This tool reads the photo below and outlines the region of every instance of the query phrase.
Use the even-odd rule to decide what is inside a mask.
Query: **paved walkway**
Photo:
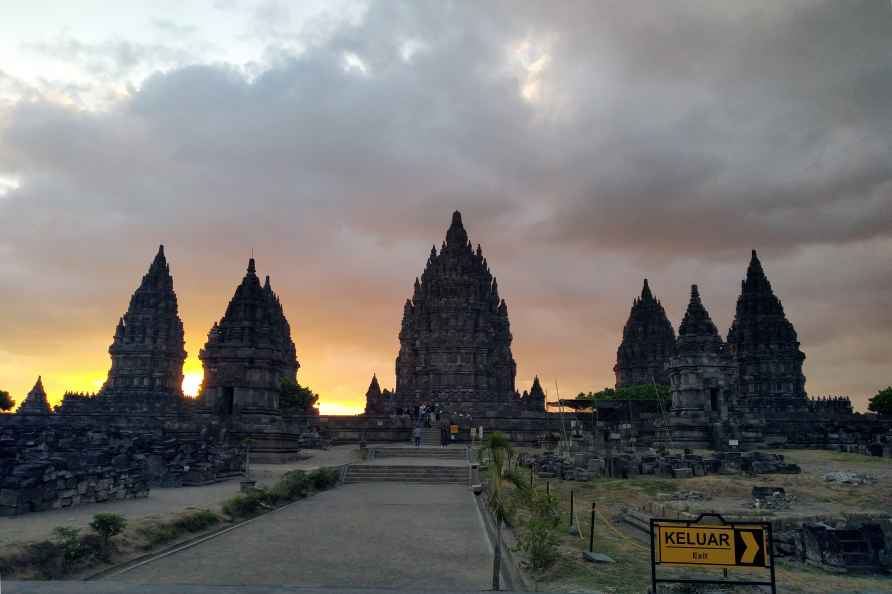
[[[108,576],[107,581],[145,584],[264,585],[292,585],[342,588],[363,587],[411,590],[484,590],[490,586],[492,554],[473,495],[466,486],[365,483],[342,486],[301,501],[197,546],[117,575]]]
[[[123,514],[132,524],[145,519],[159,519],[177,514],[190,509],[217,509],[223,501],[239,493],[240,487],[238,477],[224,482],[200,487],[154,488],[146,498],[90,504],[71,508],[0,518],[0,547],[17,543],[32,542],[49,538],[54,528],[60,525],[86,529],[96,513],[106,512]],[[282,465],[252,465],[252,474],[260,484],[272,484],[285,473],[294,469],[310,470],[322,466],[333,466],[358,461],[359,455],[356,445],[335,446],[327,450],[306,450],[309,459]]]

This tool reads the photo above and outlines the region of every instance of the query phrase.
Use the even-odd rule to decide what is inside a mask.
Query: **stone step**
[[[395,466],[373,465],[354,465],[350,467],[350,472],[355,473],[375,474],[384,473],[423,474],[427,473],[446,474],[459,474],[468,472],[468,467],[463,467],[459,466],[451,467],[421,466]]]
[[[351,465],[348,469],[344,482],[349,483],[383,481],[394,482],[435,483],[450,483],[467,484],[469,479],[469,468],[458,466],[445,467],[441,466],[410,466],[398,465],[394,466],[378,465]]]
[[[348,477],[344,481],[345,484],[357,484],[373,482],[392,482],[412,484],[467,484],[467,479],[447,478],[417,478],[395,477]]]
[[[403,448],[372,448],[374,451],[373,458],[429,458],[459,460],[467,460],[467,450],[462,447],[450,448],[407,447]]]
[[[636,510],[630,510],[621,516],[624,523],[641,531],[647,534],[650,534],[650,516]]]

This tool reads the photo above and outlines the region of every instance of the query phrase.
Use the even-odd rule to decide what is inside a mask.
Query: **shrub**
[[[181,516],[170,522],[156,523],[140,527],[138,531],[147,541],[145,548],[151,548],[173,540],[184,534],[200,532],[220,522],[220,516],[208,510],[199,510]]]
[[[220,522],[220,517],[216,514],[208,510],[200,510],[182,516],[173,522],[173,527],[179,532],[184,532],[191,533],[200,532],[215,525]]]
[[[126,519],[122,515],[111,513],[101,513],[95,514],[90,526],[102,539],[102,556],[107,559],[110,551],[111,543],[111,538],[121,533],[127,525]]]
[[[309,491],[311,486],[311,482],[307,474],[304,471],[298,470],[287,472],[270,490],[270,497],[277,501],[292,501],[306,496]]]
[[[61,577],[63,574],[64,552],[64,547],[56,542],[48,541],[42,541],[29,545],[27,553],[31,563],[40,575],[45,578],[50,579]]]
[[[320,491],[328,489],[336,485],[340,477],[339,471],[334,468],[319,468],[309,473],[308,478],[314,490]]]
[[[242,495],[238,495],[229,499],[223,504],[222,509],[225,514],[233,518],[247,518],[258,514],[262,508],[267,507],[270,496],[268,492],[259,488],[254,492]]]
[[[80,537],[79,529],[67,527],[56,527],[53,531],[53,535],[61,548],[63,566],[63,570],[67,571],[79,562],[90,557],[99,552],[98,547],[88,539]]]
[[[151,548],[168,542],[177,538],[178,532],[172,524],[160,523],[144,526],[136,529],[147,541],[145,548]]]
[[[541,571],[551,566],[559,557],[558,544],[559,540],[555,531],[560,523],[560,514],[557,498],[538,490],[530,493],[527,503],[528,516],[518,538],[518,548],[527,554],[530,568],[535,571]]]
[[[518,540],[519,548],[527,554],[530,568],[535,571],[542,571],[551,566],[559,557],[558,538],[550,521],[531,516],[525,525]]]

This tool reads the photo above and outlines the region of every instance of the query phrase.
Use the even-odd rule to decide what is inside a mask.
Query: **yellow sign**
[[[458,425],[452,424],[454,425],[450,425],[450,433],[455,434],[459,433],[459,429]]]
[[[731,567],[738,566],[751,566],[768,567],[769,546],[767,532],[763,526],[757,525],[695,526],[662,522],[655,525],[657,542],[656,555],[656,562],[663,564],[706,565]]]

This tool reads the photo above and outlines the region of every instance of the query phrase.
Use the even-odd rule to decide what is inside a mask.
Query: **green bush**
[[[338,469],[334,468],[319,468],[309,473],[308,478],[314,490],[320,491],[328,489],[335,486],[338,483],[340,476]]]
[[[234,519],[251,517],[257,515],[264,508],[269,506],[270,496],[266,490],[260,489],[248,494],[238,495],[227,500],[222,507],[222,511],[227,515]]]
[[[27,556],[31,565],[35,568],[40,576],[49,579],[53,579],[61,577],[64,572],[64,548],[61,544],[50,541],[42,541],[28,545]]]
[[[541,571],[551,566],[559,557],[558,545],[559,541],[556,530],[560,523],[560,512],[557,498],[539,490],[535,490],[529,494],[526,504],[528,515],[525,522],[520,531],[518,542],[518,548],[528,555],[530,570]]]
[[[203,531],[220,522],[220,517],[216,514],[208,510],[199,510],[182,516],[173,522],[173,526],[180,532],[194,533]]]
[[[340,478],[340,471],[335,468],[319,468],[309,473],[299,470],[287,472],[271,489],[257,489],[248,494],[238,495],[227,500],[222,507],[223,513],[232,518],[247,518],[258,514],[264,508],[290,502],[306,496],[311,490],[320,491],[328,489],[336,485]]]
[[[208,510],[199,510],[181,516],[170,522],[156,523],[141,527],[137,530],[147,541],[146,548],[151,548],[170,541],[174,540],[184,534],[200,532],[218,524],[221,520],[220,516]]]
[[[149,549],[176,539],[180,535],[173,524],[161,523],[159,524],[152,524],[138,528],[137,530],[147,541],[144,548]]]
[[[102,548],[101,555],[107,560],[111,549],[111,539],[122,532],[126,527],[127,521],[122,515],[111,513],[100,513],[94,515],[93,520],[89,526],[99,535],[102,540]]]
[[[306,472],[299,470],[287,472],[270,490],[270,496],[278,502],[289,502],[306,496],[311,488],[311,482]]]
[[[89,558],[100,552],[95,542],[91,542],[90,539],[80,536],[79,529],[67,527],[56,527],[53,531],[53,535],[60,546],[62,552],[63,570],[67,571],[81,561]]]

